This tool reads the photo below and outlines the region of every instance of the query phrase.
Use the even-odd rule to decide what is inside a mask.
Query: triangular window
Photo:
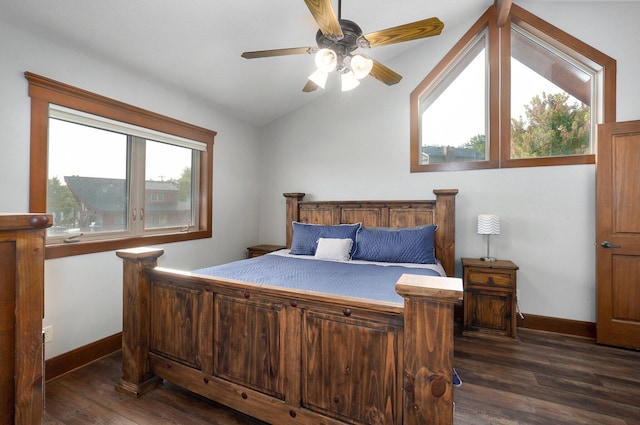
[[[598,123],[615,120],[615,60],[594,49],[515,5],[511,5],[509,14],[497,13],[493,5],[484,14],[411,94],[411,172],[489,168],[595,163],[596,127]],[[506,16],[503,22],[497,22],[497,16]]]

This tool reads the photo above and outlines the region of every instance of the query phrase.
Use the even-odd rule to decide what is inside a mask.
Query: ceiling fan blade
[[[311,80],[307,80],[307,82],[302,91],[305,92],[312,92],[318,89],[320,87],[312,81]]]
[[[388,85],[392,85],[396,84],[402,80],[402,76],[398,74],[394,71],[377,61],[372,59],[373,61],[373,67],[369,75]]]
[[[317,23],[322,33],[328,38],[338,40],[344,37],[339,21],[331,4],[331,0],[305,0],[306,4]]]
[[[268,57],[281,56],[287,55],[306,54],[311,54],[317,51],[317,47],[301,47],[297,48],[293,48],[277,49],[247,52],[243,52],[241,56],[248,59]]]
[[[369,42],[371,47],[386,45],[439,35],[444,27],[444,24],[437,18],[433,17],[419,21],[390,28],[368,34],[364,36]]]

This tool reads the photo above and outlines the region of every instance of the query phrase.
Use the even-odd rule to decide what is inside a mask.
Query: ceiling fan
[[[369,75],[388,85],[396,84],[402,79],[401,75],[364,54],[359,50],[439,35],[445,25],[438,19],[434,17],[366,34],[361,29],[355,22],[341,18],[341,0],[338,3],[338,15],[336,15],[330,0],[304,0],[319,27],[316,37],[317,47],[302,47],[244,52],[241,56],[248,59],[300,54],[315,54],[315,62],[318,68],[310,77],[303,89],[304,92],[311,92],[324,87],[329,73],[335,70],[341,75],[342,91],[348,91],[359,85],[359,80]]]

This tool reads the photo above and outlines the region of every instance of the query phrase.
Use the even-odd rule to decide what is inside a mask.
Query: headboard
[[[455,199],[458,189],[440,189],[433,191],[436,196],[436,200],[426,200],[404,201],[397,200],[381,201],[302,201],[306,193],[284,193],[286,200],[286,245],[290,249],[293,235],[292,221],[298,222],[330,225],[345,224],[361,222],[366,227],[409,227],[430,224],[435,224],[439,227],[435,234],[434,242],[436,253],[436,258],[440,261],[448,276],[454,276],[455,270]]]

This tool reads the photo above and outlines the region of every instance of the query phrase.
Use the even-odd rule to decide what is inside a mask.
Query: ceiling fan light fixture
[[[348,72],[343,72],[341,75],[341,89],[343,92],[352,90],[360,84],[359,80],[356,77],[352,71],[346,71]]]
[[[359,80],[367,76],[371,71],[373,67],[373,60],[358,54],[351,57],[350,65],[355,77]]]
[[[319,28],[315,35],[316,47],[300,47],[243,52],[241,56],[248,59],[303,54],[315,54],[315,62],[319,70],[328,74],[334,70],[342,76],[344,90],[350,90],[358,85],[358,80],[368,75],[389,86],[396,84],[401,80],[402,76],[378,62],[369,58],[363,54],[352,54],[360,49],[366,49],[435,36],[442,32],[444,25],[437,17],[424,19],[365,34],[358,24],[341,16],[341,0],[338,0],[338,14],[336,14],[332,4],[336,0],[304,0]],[[327,76],[314,73],[303,88],[303,92],[311,92],[320,87],[315,81],[320,82],[323,89]],[[342,75],[346,72],[352,72],[356,75]],[[354,65],[350,64],[353,57]]]
[[[337,54],[333,50],[326,48],[318,50],[315,56],[315,62],[318,69],[327,73],[332,71],[336,68],[337,62]]]

